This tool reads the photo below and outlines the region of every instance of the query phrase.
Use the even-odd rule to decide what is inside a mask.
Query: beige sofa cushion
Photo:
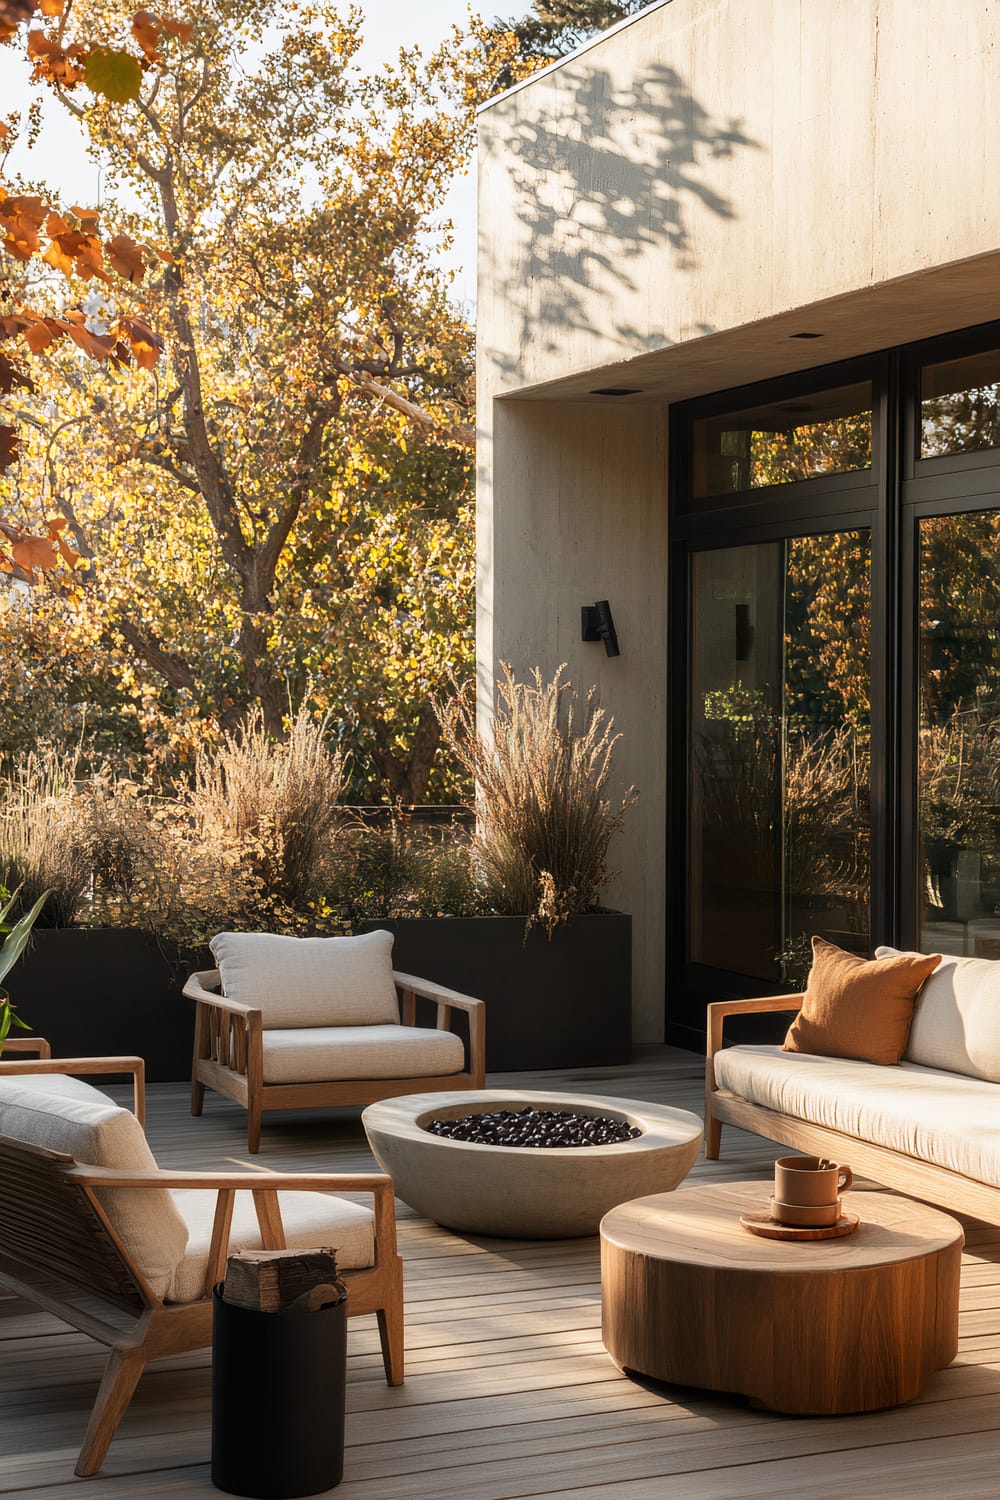
[[[374,1218],[370,1208],[327,1193],[284,1192],[278,1196],[287,1245],[289,1249],[333,1247],[340,1270],[368,1267],[374,1264]],[[174,1205],[187,1228],[187,1251],[173,1272],[167,1294],[168,1300],[176,1302],[198,1301],[204,1292],[216,1199],[215,1191],[184,1189],[171,1192]],[[259,1227],[250,1192],[236,1194],[229,1251],[262,1248]]]
[[[264,1028],[290,1028],[373,1025],[399,1022],[398,1000],[392,976],[393,934],[382,929],[353,937],[301,938],[263,933],[220,933],[209,944],[220,971],[224,995],[261,1011]]]
[[[46,1075],[0,1077],[0,1134],[71,1156],[81,1164],[127,1170],[156,1171],[156,1163],[136,1116],[112,1103],[105,1094],[80,1080]],[[146,1189],[115,1189],[102,1192],[99,1199],[116,1231],[157,1295],[163,1297],[187,1244],[187,1228],[166,1190]]]
[[[1000,961],[945,955],[918,997],[904,1057],[906,1061],[1000,1083]],[[876,950],[876,957],[894,956],[899,950],[883,947]]]
[[[460,1072],[464,1064],[464,1045],[459,1037],[450,1032],[399,1025],[350,1026],[303,1029],[273,1029],[263,1034],[263,1077],[266,1084],[371,1079],[412,1079]]]
[[[785,1052],[778,1046],[743,1046],[728,1047],[714,1056],[716,1079],[721,1088],[753,1103],[937,1165],[991,1186],[1000,1186],[1000,1098],[995,1084],[940,1070],[934,1070],[903,1062],[898,1066],[880,1066],[852,1060]]]

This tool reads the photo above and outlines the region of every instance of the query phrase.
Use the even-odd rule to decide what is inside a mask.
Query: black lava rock
[[[432,1134],[471,1143],[526,1148],[573,1148],[614,1144],[637,1138],[642,1133],[639,1128],[605,1116],[593,1116],[559,1110],[539,1110],[527,1107],[521,1110],[504,1110],[447,1120],[432,1120],[425,1128]]]

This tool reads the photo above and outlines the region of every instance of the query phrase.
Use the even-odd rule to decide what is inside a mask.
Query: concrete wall
[[[997,249],[1000,244],[1000,201],[991,167],[1000,63],[1000,5],[977,0],[802,0],[670,0],[489,106],[481,115],[480,170],[481,248],[479,303],[482,349],[494,390],[521,388],[697,340]],[[821,345],[793,354],[813,364],[837,356]]]
[[[522,677],[537,664],[548,679],[562,662],[568,663],[567,678],[582,695],[594,684],[623,737],[614,753],[615,796],[634,784],[641,792],[611,853],[611,868],[622,873],[605,894],[605,903],[632,913],[639,938],[634,947],[634,1028],[640,1040],[660,1037],[663,1023],[663,908],[666,784],[664,736],[666,676],[666,424],[663,411],[654,407],[592,408],[570,403],[498,403],[494,435],[498,492],[518,499],[499,508],[479,534],[498,562],[492,575],[481,558],[481,574],[491,587],[489,606],[480,595],[479,641],[482,701],[489,709],[494,662],[509,661]],[[608,659],[602,644],[581,642],[580,607],[607,598],[611,604],[622,655]]]
[[[994,318],[1000,303],[1000,192],[990,168],[1000,61],[1000,4],[990,0],[770,0],[669,0],[487,107],[480,118],[479,473],[479,649],[481,700],[488,713],[496,662],[549,671],[564,660],[579,688],[596,682],[624,737],[617,767],[642,793],[614,862],[626,872],[611,897],[636,919],[635,1034],[640,1041],[663,1036],[666,597],[666,423],[668,402]],[[621,659],[579,641],[579,607],[608,597],[621,634]],[[590,393],[605,384],[638,385],[641,394],[614,401]]]

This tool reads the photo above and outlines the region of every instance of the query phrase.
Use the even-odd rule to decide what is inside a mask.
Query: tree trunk
[[[389,748],[390,740],[388,727],[380,721],[376,731],[376,745],[372,755],[377,769],[389,787],[394,801],[407,805],[416,805],[424,799],[441,737],[441,731],[436,712],[430,704],[424,704],[409,753],[404,760]]]

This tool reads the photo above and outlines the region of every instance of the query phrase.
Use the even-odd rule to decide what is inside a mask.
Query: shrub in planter
[[[494,1070],[589,1066],[625,1062],[630,1057],[631,917],[598,909],[599,894],[610,878],[608,849],[637,793],[631,788],[617,804],[607,792],[614,745],[613,724],[589,693],[581,707],[560,671],[546,684],[537,669],[528,683],[517,683],[506,665],[498,687],[500,704],[488,739],[477,734],[473,697],[468,692],[442,713],[444,737],[477,786],[476,831],[468,852],[484,915],[414,917],[388,910],[365,927],[386,926],[395,932],[394,965],[483,998],[487,1003],[487,1066]]]
[[[596,689],[590,689],[581,707],[570,684],[563,681],[564,665],[547,684],[536,667],[528,683],[518,683],[505,663],[497,687],[500,703],[488,737],[477,732],[474,695],[468,690],[441,713],[445,742],[476,785],[474,856],[490,906],[498,913],[524,915],[550,932],[571,915],[595,909],[601,891],[612,878],[607,862],[609,845],[638,794],[630,787],[617,806],[606,793],[614,747],[613,721],[596,703]]]

